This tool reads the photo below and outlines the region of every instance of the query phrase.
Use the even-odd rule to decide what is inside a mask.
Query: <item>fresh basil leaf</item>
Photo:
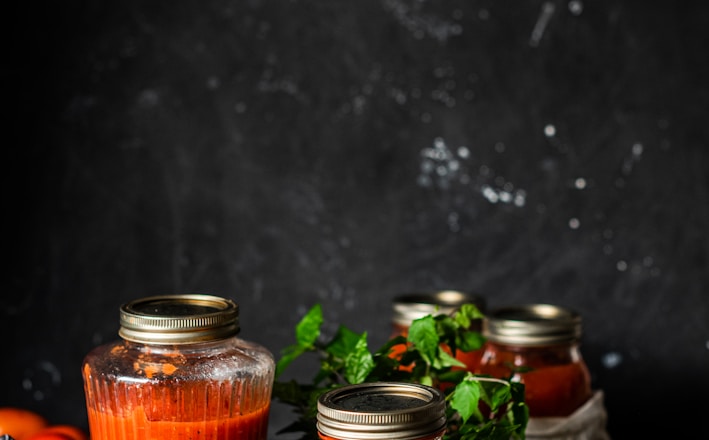
[[[450,355],[447,351],[439,349],[438,354],[436,361],[433,365],[438,369],[443,369],[454,366],[463,368],[467,365],[454,357]]]
[[[413,345],[427,363],[432,364],[436,361],[439,348],[440,340],[436,328],[434,319],[430,314],[424,317],[414,320],[409,328],[407,340]]]
[[[483,319],[484,315],[479,309],[478,307],[473,304],[463,304],[458,310],[455,315],[455,319],[458,324],[463,328],[468,329],[471,325],[473,320]]]
[[[477,419],[483,419],[479,409],[479,403],[481,395],[481,387],[479,381],[470,380],[466,379],[456,385],[450,403],[451,407],[457,411],[461,418],[464,424],[474,415]]]
[[[479,332],[467,330],[463,330],[457,335],[456,340],[456,344],[458,349],[464,352],[468,352],[477,350],[482,348],[485,341],[485,339]]]
[[[525,387],[524,383],[518,382],[509,382],[511,393],[512,400],[516,402],[524,402],[525,398]]]
[[[318,385],[323,382],[330,383],[338,383],[336,378],[340,376],[340,372],[344,367],[345,361],[344,359],[334,358],[332,355],[322,358],[320,368],[313,381],[313,383]]]
[[[372,355],[368,350],[367,341],[367,335],[365,331],[359,339],[353,349],[345,359],[344,371],[346,380],[351,384],[362,383],[367,377],[374,367],[374,363]]]
[[[343,326],[340,326],[332,340],[325,346],[325,351],[333,356],[337,358],[344,359],[355,349],[361,338],[361,335],[354,332]]]
[[[314,350],[314,346],[320,334],[320,329],[323,322],[322,310],[320,305],[316,303],[299,322],[296,326],[296,344],[291,345],[282,350],[281,357],[276,364],[275,377],[278,378],[287,367],[295,360],[307,351]]]
[[[320,304],[315,304],[306,314],[296,326],[296,341],[298,345],[305,347],[310,347],[314,345],[320,335],[323,318],[321,306]]]
[[[459,369],[454,370],[449,370],[438,374],[438,378],[440,382],[445,383],[449,383],[456,384],[460,382],[469,374],[467,371]]]
[[[282,351],[282,355],[276,364],[275,377],[278,378],[287,367],[296,359],[303,354],[306,350],[303,346],[297,345],[292,345],[287,347]]]
[[[465,436],[461,437],[461,440],[508,440],[511,438],[515,428],[505,423],[488,423],[479,427],[473,435]]]
[[[454,319],[447,315],[439,315],[433,318],[435,319],[436,327],[442,342],[450,342],[455,340],[455,336],[460,326],[456,322]]]
[[[492,410],[496,411],[506,404],[511,400],[511,394],[510,387],[506,384],[500,383],[496,383],[496,386],[492,387],[492,389],[488,390],[489,396],[489,404]]]
[[[528,418],[529,420],[529,409],[527,405],[523,402],[515,402],[509,412],[508,417],[514,421],[513,425],[515,434],[516,434],[517,438],[524,440],[525,438],[525,434]]]

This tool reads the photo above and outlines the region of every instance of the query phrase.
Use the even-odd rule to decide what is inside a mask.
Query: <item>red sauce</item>
[[[208,355],[180,354],[167,348],[161,349],[159,355],[152,353],[150,349],[134,344],[120,344],[96,348],[88,357],[83,369],[90,435],[93,440],[266,440],[270,405],[270,390],[267,382],[259,385],[244,378],[219,380],[198,376],[198,372],[210,372],[213,364],[198,366]],[[213,346],[209,355],[214,365],[219,365],[220,353],[218,347]],[[182,374],[180,370],[191,371],[194,375]],[[113,357],[105,357],[106,352],[110,352]]]
[[[265,439],[268,422],[267,413],[269,408],[264,408],[255,412],[219,420],[196,421],[192,422],[181,421],[149,420],[142,407],[136,407],[131,414],[119,417],[93,410],[88,412],[91,429],[90,433],[92,438],[107,440],[142,439],[161,440],[236,440]]]
[[[103,440],[147,439],[155,440],[266,440],[270,402],[266,402],[260,407],[244,409],[232,408],[228,399],[220,399],[221,390],[228,391],[219,386],[198,386],[182,388],[178,391],[160,386],[126,384],[113,385],[113,389],[100,396],[93,394],[88,398],[99,399],[95,404],[88,407],[88,414],[91,438]],[[208,407],[194,402],[211,402]],[[199,396],[201,399],[194,399],[189,396]]]
[[[589,372],[575,345],[567,345],[536,347],[511,347],[488,342],[485,347],[480,365],[474,372],[504,379],[509,378],[525,384],[525,401],[529,407],[530,417],[561,417],[570,415],[590,398],[592,394]]]

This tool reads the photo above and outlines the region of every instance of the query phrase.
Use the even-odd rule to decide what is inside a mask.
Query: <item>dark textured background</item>
[[[371,1],[132,1],[104,2],[72,1],[4,5],[2,81],[3,85],[4,185],[8,272],[0,306],[3,347],[0,405],[29,406],[57,422],[87,426],[79,364],[91,347],[116,338],[119,304],[134,298],[159,293],[206,292],[231,297],[242,305],[242,336],[278,352],[293,340],[292,327],[312,304],[321,302],[331,330],[337,322],[368,333],[373,346],[388,337],[391,297],[405,291],[458,287],[483,294],[490,307],[523,302],[550,302],[575,308],[584,316],[584,354],[596,387],[605,390],[610,434],[617,439],[669,434],[678,426],[704,433],[709,387],[709,180],[708,6],[700,1],[455,1],[393,0]],[[287,409],[274,407],[271,436],[290,419]]]

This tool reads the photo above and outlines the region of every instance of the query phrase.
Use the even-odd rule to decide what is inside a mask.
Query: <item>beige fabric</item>
[[[607,412],[604,405],[603,394],[602,390],[597,390],[589,401],[568,417],[544,417],[540,418],[530,417],[526,431],[526,440],[544,439],[565,440],[611,440],[606,431]]]

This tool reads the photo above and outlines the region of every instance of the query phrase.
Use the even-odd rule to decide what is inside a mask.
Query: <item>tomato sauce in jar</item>
[[[275,365],[272,354],[259,345],[238,338],[238,306],[230,300],[207,295],[168,295],[137,300],[121,307],[121,340],[97,347],[86,356],[82,369],[91,437],[103,440],[266,440]]]
[[[407,294],[396,296],[392,303],[393,312],[392,321],[392,330],[390,337],[402,336],[406,337],[411,324],[414,320],[422,318],[428,315],[447,314],[452,314],[464,304],[473,304],[483,312],[486,303],[481,296],[456,290],[435,291]],[[467,366],[466,370],[473,371],[478,364],[482,355],[482,350],[476,350],[465,352],[457,349],[455,358]],[[390,355],[395,358],[400,357],[407,349],[406,344],[400,344],[392,347]],[[481,331],[482,321],[476,320],[471,325],[470,331]],[[401,365],[401,369],[407,371],[413,370],[413,365],[409,366]],[[450,353],[450,347],[442,347]],[[458,366],[453,369],[460,369]]]
[[[440,390],[421,384],[393,382],[374,382],[343,386],[327,392],[320,396],[318,400],[317,427],[319,440],[370,440],[374,439],[399,440],[442,440],[447,424],[445,396]]]
[[[531,304],[498,309],[485,316],[483,332],[487,339],[479,365],[474,373],[521,382],[525,384],[525,401],[528,406],[530,417],[567,417],[592,397],[590,375],[579,348],[581,332],[581,318],[576,312],[556,306],[545,304]]]

